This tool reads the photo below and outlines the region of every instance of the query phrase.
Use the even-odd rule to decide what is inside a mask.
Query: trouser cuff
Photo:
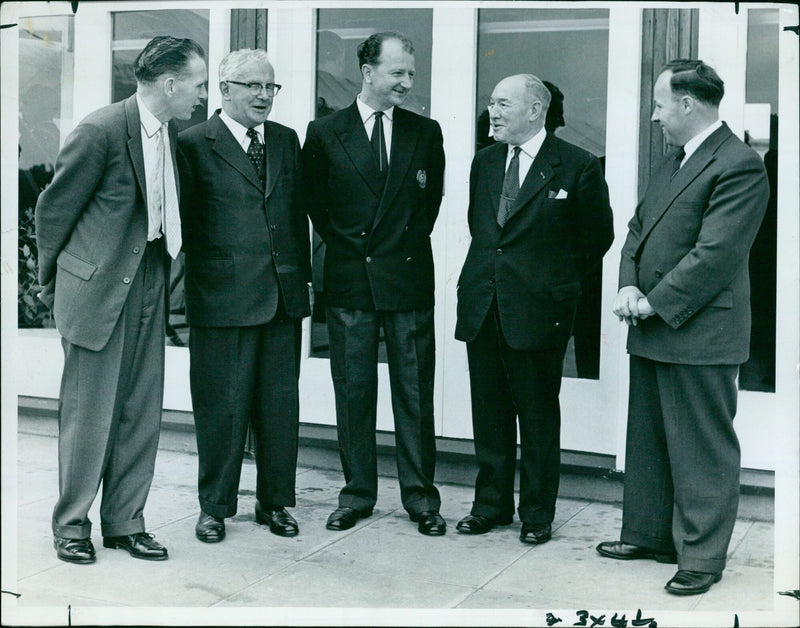
[[[90,521],[83,524],[75,525],[62,525],[55,522],[55,519],[52,523],[52,529],[54,536],[70,539],[78,540],[82,539],[91,538],[92,525]]]
[[[108,537],[125,536],[142,532],[145,532],[145,528],[144,517],[139,517],[135,519],[121,522],[107,523],[101,523],[101,529],[103,537]]]
[[[432,499],[421,496],[420,497],[402,504],[409,515],[414,516],[418,515],[423,512],[434,511],[439,512],[441,504],[440,499]]]
[[[340,494],[338,499],[339,507],[345,507],[354,509],[360,511],[366,511],[374,508],[376,502],[373,500],[369,500],[352,495]]]
[[[678,569],[695,571],[707,573],[720,573],[725,569],[726,563],[726,559],[714,559],[700,558],[683,555],[678,555]]]
[[[199,501],[201,509],[203,512],[216,518],[221,519],[232,517],[237,513],[238,499],[231,504],[218,504],[207,501],[200,498]]]
[[[661,553],[675,553],[675,547],[672,538],[659,538],[627,528],[623,526],[621,533],[620,540],[624,543],[634,545],[655,551]]]

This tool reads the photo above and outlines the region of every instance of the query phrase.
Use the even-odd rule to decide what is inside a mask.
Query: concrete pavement
[[[297,480],[297,506],[291,511],[301,525],[299,537],[279,538],[253,521],[255,466],[247,460],[242,475],[238,514],[227,522],[227,539],[210,546],[196,541],[193,531],[199,510],[196,494],[197,462],[190,435],[164,432],[145,516],[148,530],[169,549],[170,559],[162,564],[132,559],[125,552],[102,548],[97,503],[90,514],[98,562],[85,567],[59,562],[53,549],[49,518],[57,495],[57,439],[46,420],[20,418],[18,444],[18,585],[15,596],[3,593],[4,620],[19,618],[21,623],[78,624],[89,623],[256,624],[441,625],[579,625],[610,625],[615,612],[633,626],[640,608],[639,625],[734,625],[735,615],[758,617],[774,608],[776,595],[773,584],[773,524],[768,509],[750,507],[751,517],[737,520],[723,580],[704,595],[676,598],[662,589],[676,567],[649,561],[622,562],[601,558],[593,549],[599,541],[619,538],[621,504],[568,496],[559,498],[552,542],[537,547],[519,543],[519,521],[476,538],[455,533],[455,522],[470,511],[472,486],[453,483],[440,485],[448,534],[433,539],[419,534],[401,506],[396,478],[381,477],[376,513],[347,532],[327,531],[323,524],[335,506],[342,480],[339,468],[318,468],[319,454],[302,449]],[[469,468],[461,475],[475,477]]]

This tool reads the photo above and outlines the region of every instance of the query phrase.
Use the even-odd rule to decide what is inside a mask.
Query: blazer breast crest
[[[416,179],[420,187],[424,189],[426,187],[427,179],[427,175],[425,169],[420,169],[416,174]]]

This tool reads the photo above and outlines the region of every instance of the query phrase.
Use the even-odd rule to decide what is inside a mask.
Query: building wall
[[[336,9],[324,4],[321,13],[306,3],[218,2],[82,2],[73,18],[69,2],[3,4],[3,23],[17,22],[31,33],[47,32],[47,38],[23,37],[17,29],[3,29],[3,137],[21,136],[19,120],[29,120],[35,98],[28,93],[36,72],[6,60],[25,59],[59,68],[59,82],[41,81],[44,87],[58,88],[58,111],[46,113],[54,123],[48,142],[60,142],[84,115],[114,99],[120,64],[114,62],[160,31],[151,25],[172,11],[181,28],[201,30],[206,23],[209,70],[208,114],[218,107],[217,65],[233,41],[265,41],[282,89],[270,118],[295,128],[303,141],[307,122],[315,116],[321,82],[317,66],[334,77],[333,88],[347,96],[349,70],[336,73],[336,63],[356,64],[350,49],[372,31],[402,27],[419,30],[418,63],[425,67],[415,90],[419,109],[441,122],[447,158],[445,197],[432,238],[436,261],[436,427],[439,437],[471,439],[466,348],[452,337],[455,325],[455,284],[469,244],[466,216],[469,165],[478,139],[476,117],[497,78],[525,69],[557,84],[566,95],[565,126],[558,134],[603,156],[615,217],[616,238],[599,279],[599,372],[596,378],[577,377],[576,356],[571,347],[562,390],[563,448],[612,456],[623,470],[627,395],[625,328],[609,311],[616,290],[618,255],[637,199],[639,184],[640,125],[643,55],[643,4],[614,2],[588,9],[555,3],[517,3],[510,9],[483,9],[476,3],[413,5],[420,14],[397,13],[402,9]],[[780,29],[798,15],[777,5],[772,15],[749,13],[751,5],[698,4],[698,55],[717,68],[727,85],[722,115],[736,132],[763,143],[769,148],[769,114],[780,112],[780,125],[773,137],[778,153],[774,277],[777,338],[770,390],[741,390],[736,426],[742,441],[743,467],[778,470],[784,458],[797,459],[778,436],[797,432],[798,294],[797,69],[796,36]],[[11,274],[3,271],[3,354],[12,356],[14,369],[3,368],[3,389],[29,396],[57,398],[62,360],[60,342],[54,329],[16,329],[8,314]],[[330,426],[335,423],[333,394],[327,358],[319,356],[313,342],[324,329],[309,318],[304,323],[303,363],[301,370],[301,420]],[[18,226],[14,218],[20,182],[15,170],[27,170],[40,159],[25,146],[18,162],[12,142],[2,142],[3,263],[13,270],[19,264],[5,253],[17,248],[7,234]],[[167,345],[165,408],[190,411],[187,348]],[[379,364],[379,430],[393,430],[387,367]],[[141,33],[115,33],[115,12],[139,11]],[[770,38],[772,57],[761,55],[749,71],[747,51],[761,50],[756,35]],[[590,68],[585,77],[569,67]],[[778,80],[777,100],[770,87]],[[769,93],[760,104],[759,89]],[[335,56],[341,41],[342,62]]]

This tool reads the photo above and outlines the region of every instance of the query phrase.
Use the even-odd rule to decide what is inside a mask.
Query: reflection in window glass
[[[750,358],[740,369],[739,385],[741,389],[775,393],[777,226],[778,71],[778,46],[780,31],[778,9],[749,9],[748,14],[748,27],[746,72],[745,139],[763,158],[769,179],[771,191],[765,216],[750,253],[749,269],[750,273],[752,325],[750,344]]]
[[[432,9],[330,9],[317,11],[317,47],[316,118],[351,105],[360,91],[362,79],[356,52],[358,45],[374,33],[389,30],[400,31],[412,40],[415,50],[415,84],[402,107],[426,116],[430,115],[432,29]],[[313,232],[312,279],[314,294],[311,331],[311,356],[328,358],[328,343],[323,280],[324,244],[317,234]],[[385,346],[381,337],[378,361],[386,362]]]
[[[122,12],[112,13],[112,102],[117,102],[133,94],[136,90],[136,84],[132,70],[133,62],[149,40],[156,36],[167,35],[179,38],[192,38],[207,52],[209,35],[209,19],[208,10],[181,9]],[[207,119],[207,105],[196,108],[190,121],[176,120],[177,127],[182,130]]]
[[[502,79],[513,74],[530,73],[551,84],[563,95],[563,101],[555,97],[548,118],[548,131],[598,156],[604,165],[608,68],[608,32],[609,12],[605,9],[484,9],[479,12],[478,61],[476,116],[476,149],[490,144],[487,104],[495,85]],[[602,266],[598,266],[582,281],[582,294],[564,364],[564,376],[599,379]],[[561,102],[564,110],[558,115],[556,102]]]
[[[147,43],[155,36],[168,35],[179,38],[192,38],[207,52],[209,35],[209,10],[180,9],[121,12],[112,13],[112,102],[117,102],[135,93],[136,83],[132,69],[135,59]],[[170,311],[167,327],[168,343],[177,346],[186,346],[188,342],[188,328],[185,322],[185,301],[183,284],[184,268],[184,257],[182,252],[171,265],[170,292]],[[206,120],[208,116],[206,103],[195,109],[190,120],[175,120],[178,129],[182,130]]]
[[[52,179],[55,161],[61,144],[73,125],[73,100],[74,36],[72,16],[50,16],[20,19],[19,27],[19,140],[18,144],[19,164],[19,261],[18,327],[53,327],[53,322],[49,310],[38,300],[37,295],[41,289],[38,283],[37,249],[35,239],[34,210],[39,194]]]

